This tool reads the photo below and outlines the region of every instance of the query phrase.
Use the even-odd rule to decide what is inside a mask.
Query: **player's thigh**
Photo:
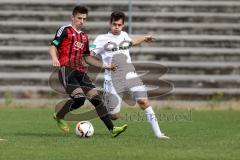
[[[117,94],[105,93],[104,96],[104,101],[109,114],[112,115],[114,115],[120,112],[121,108],[121,101],[122,101],[121,97]]]
[[[133,99],[137,102],[141,109],[145,110],[146,108],[150,106],[150,103],[147,95],[147,91],[144,85],[142,85],[140,86],[133,87],[132,86],[131,91],[133,95]]]
[[[115,114],[119,112],[120,112],[121,105],[122,99],[122,94],[118,94],[114,88],[114,87],[111,81],[106,81],[105,79],[104,86],[104,100],[107,108],[110,114]]]
[[[139,86],[137,86],[130,88],[131,93],[133,98],[136,102],[140,99],[148,100],[146,99],[148,99],[146,87],[143,85]]]
[[[84,93],[88,99],[91,99],[97,95],[99,95],[98,91],[95,86],[91,79],[90,78],[86,73],[82,74],[79,74],[78,77],[78,82],[80,85]]]
[[[64,66],[60,68],[59,75],[59,79],[65,89],[66,93],[72,97],[78,94],[79,95],[84,95],[84,93],[82,89],[80,84],[79,83],[77,78],[77,74],[76,71],[68,67],[67,67]]]
[[[120,118],[120,112],[117,112],[113,114],[110,114],[112,120],[116,120]]]
[[[103,87],[104,85],[104,92],[112,93],[113,94],[117,94],[117,91],[116,91],[112,82],[112,80],[105,80],[104,83]]]

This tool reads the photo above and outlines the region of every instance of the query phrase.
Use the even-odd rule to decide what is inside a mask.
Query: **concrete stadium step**
[[[48,86],[50,80],[51,72],[30,72],[26,71],[24,72],[10,72],[12,73],[4,72],[0,72],[1,77],[0,80],[0,86],[18,85],[25,86],[37,86],[39,85],[44,86]],[[99,77],[97,80],[93,80],[97,86],[103,84],[103,76],[99,75]],[[57,79],[56,81],[59,82]],[[58,83],[60,85],[61,87],[60,83]],[[90,74],[89,76],[91,77]]]
[[[140,70],[147,71],[149,70],[150,72],[159,73],[159,69],[163,69],[161,70],[167,69],[167,74],[173,74],[186,75],[190,74],[203,75],[207,74],[208,75],[239,75],[240,73],[240,63],[238,62],[212,62],[208,61],[202,62],[191,62],[185,61],[181,62],[175,61],[177,62],[171,61],[142,61],[144,62],[138,61],[134,61],[136,62],[133,62],[135,67],[137,71]],[[155,65],[157,64],[161,65],[159,66]],[[161,73],[166,73],[164,72],[163,72]]]
[[[0,60],[0,69],[2,72],[6,72],[10,73],[11,72],[44,72],[51,72],[52,70],[51,61],[49,60]]]
[[[161,12],[165,11],[170,12],[178,11],[180,10],[186,12],[205,12],[203,11],[210,12],[221,12],[223,11],[234,12],[236,13],[240,11],[240,2],[236,0],[226,1],[217,0],[209,1],[195,1],[179,0],[177,1],[169,0],[159,1],[133,1],[133,11],[156,11]],[[33,1],[19,1],[13,0],[9,1],[5,0],[0,0],[0,9],[2,10],[6,9],[11,10],[16,10],[20,8],[23,10],[56,10],[61,11],[63,7],[66,10],[70,10],[76,5],[76,1],[58,1],[58,3],[51,1],[39,1],[41,0]],[[128,2],[127,0],[121,1],[99,0],[97,1],[90,0],[86,1],[81,1],[81,5],[87,5],[90,11],[118,10],[126,11]]]
[[[142,43],[141,46],[144,47],[170,47],[194,47],[213,48],[239,48],[240,46],[239,44],[240,36],[234,35],[190,35],[186,34],[180,35],[167,35],[162,34],[154,37],[157,39],[153,42],[149,43]]]
[[[200,100],[209,101],[215,103],[222,102],[220,101],[227,100],[231,100],[235,101],[240,99],[240,92],[239,88],[234,89],[212,88],[174,88],[172,92],[171,93],[167,95],[162,97],[161,99],[178,100]]]
[[[31,46],[0,46],[0,58],[6,60],[10,60],[8,59],[14,60],[18,60],[23,59],[21,60],[28,59],[35,60],[46,59],[50,59],[50,56],[48,52],[48,47],[44,46],[35,46],[37,47]]]
[[[148,70],[152,72],[156,72],[159,73],[159,69],[167,70],[167,74],[179,74],[179,75],[183,74],[185,75],[190,74],[205,75],[203,74],[220,75],[239,75],[240,73],[240,63],[238,62],[187,62],[161,61],[162,62],[156,61],[133,61],[133,63],[137,71],[144,70],[144,71]],[[3,72],[8,72],[9,74],[12,72],[32,72],[36,73],[41,72],[50,72],[53,70],[51,66],[51,61],[49,60],[0,60],[0,70]],[[165,71],[162,72],[165,73]]]
[[[160,80],[164,80],[170,82],[174,84],[174,87],[179,88],[222,88],[239,88],[240,90],[240,76],[238,75],[195,75],[197,74],[191,75],[181,75],[177,74],[173,75],[169,74],[166,74],[159,78]]]
[[[164,86],[164,82],[162,81],[166,81],[173,84],[176,88],[239,88],[240,90],[240,76],[238,75],[203,75],[193,74],[189,75],[171,74],[166,74],[160,77],[160,75],[154,74],[149,74],[147,75],[142,77],[144,84],[162,86]],[[14,85],[19,84],[17,85],[33,86],[40,85],[47,86],[49,83],[51,73],[47,72],[46,73],[42,72],[33,73],[33,72],[15,72],[10,73],[4,72],[0,72],[1,77],[0,80],[0,84],[1,86],[10,85]],[[100,74],[98,80],[96,80],[97,85],[102,85],[103,81],[102,77]]]
[[[226,88],[230,89],[231,88],[236,89],[236,88],[240,89],[240,76],[238,75],[199,75],[195,73],[183,75],[178,74],[180,73],[174,74],[163,74],[165,75],[161,76],[158,74],[154,73],[150,73],[145,76],[142,76],[141,79],[142,79],[144,84],[147,85],[151,85],[158,86],[161,88],[167,88],[165,87],[171,88],[172,85],[176,88]]]
[[[160,46],[167,47],[196,47],[217,48],[240,48],[240,36],[230,35],[166,35],[160,34],[162,35],[155,35],[153,36],[157,39],[153,42],[149,43],[142,43],[141,46],[144,47],[162,47]],[[5,46],[7,45],[12,46],[49,46],[50,42],[53,38],[55,34],[0,34],[0,45]],[[96,36],[97,35],[89,35],[90,44],[93,41]],[[130,36],[133,37],[137,35],[135,35]]]
[[[161,34],[166,34],[170,33],[172,34],[176,33],[177,34],[207,34],[214,35],[212,34],[221,35],[240,35],[240,24],[236,23],[181,23],[177,22],[169,23],[161,22],[163,23],[153,23],[150,25],[144,22],[135,22],[131,25],[133,25],[133,34],[145,34],[147,29],[148,33]],[[39,34],[37,33],[51,34],[55,33],[57,28],[63,25],[67,25],[71,22],[66,22],[54,21],[56,22],[48,21],[0,21],[0,28],[3,33],[19,33],[21,34],[26,33],[30,34],[32,33]],[[89,33],[99,34],[104,33],[108,31],[108,22],[88,22],[83,30]]]
[[[49,87],[47,86],[23,86],[19,85],[17,86],[0,86],[0,97],[1,97],[6,100],[22,99],[42,98],[46,98],[48,99],[55,98],[59,98],[68,97],[58,93],[57,93]]]
[[[222,62],[226,61],[239,62],[240,58],[240,53],[239,49],[225,48],[204,48],[198,47],[200,48],[180,47],[143,47],[133,47],[131,50],[133,60],[158,60],[181,61],[211,61]],[[9,60],[9,59],[13,60],[20,59],[37,60],[50,59],[50,56],[48,52],[48,47],[44,46],[15,46],[14,48],[10,46],[0,46],[0,58],[3,60]]]
[[[49,45],[51,41],[54,37],[54,34],[8,34],[4,33],[6,34],[0,34],[0,45],[5,46],[49,46]]]
[[[41,72],[42,73],[36,72],[38,73],[20,72],[15,72],[10,73],[4,72],[0,72],[1,77],[0,80],[0,84],[1,86],[10,85],[16,85],[35,86],[37,85],[48,86],[48,81],[51,74],[50,72],[45,72],[47,73]]]
[[[142,48],[138,47],[140,48],[133,48],[132,51],[132,57],[133,59],[142,60],[152,60],[173,61],[195,61],[193,62],[206,61],[225,62],[230,61],[235,62],[239,61],[239,56],[240,54],[239,49],[229,48],[211,48],[191,47],[146,47]]]
[[[158,98],[154,98],[154,99],[163,100],[171,100],[169,99],[176,100],[206,100],[218,101],[227,100],[239,100],[240,98],[240,89],[212,88],[174,88],[171,92],[165,95],[158,96]],[[68,96],[57,93],[47,86],[0,86],[0,97],[2,97],[2,99],[8,100],[12,100],[20,98],[22,99],[45,98],[49,99],[64,98],[68,98]]]
[[[202,12],[198,13],[194,12],[158,12],[153,14],[153,12],[133,12],[132,14],[133,22],[143,22],[141,21],[148,22],[222,22],[237,23],[240,21],[240,17],[239,14],[235,13],[206,13]],[[71,11],[46,11],[48,12],[25,10],[4,10],[0,11],[0,21],[4,20],[11,21],[17,21],[21,20],[26,21],[58,21],[69,20],[69,16],[71,15]],[[87,21],[100,21],[104,22],[105,21],[109,21],[109,16],[110,18],[111,11],[106,12],[106,11],[97,12],[93,11],[94,12],[90,12],[88,16]],[[128,12],[125,12],[126,16],[128,16]]]

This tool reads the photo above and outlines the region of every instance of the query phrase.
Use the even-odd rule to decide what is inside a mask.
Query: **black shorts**
[[[85,94],[89,91],[95,88],[96,88],[92,81],[88,76],[87,73],[83,73],[69,67],[63,66],[62,66],[59,71],[59,79],[60,81],[64,87],[68,95],[69,94],[71,96],[74,90],[78,88],[81,88]]]

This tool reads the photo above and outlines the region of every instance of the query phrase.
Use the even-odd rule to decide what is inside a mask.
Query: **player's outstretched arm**
[[[55,67],[60,67],[60,65],[57,54],[57,48],[55,46],[51,45],[49,49],[49,54],[51,55],[52,61],[52,65]]]
[[[117,69],[116,68],[116,65],[112,64],[105,64],[101,61],[95,57],[90,55],[88,56],[84,56],[84,58],[87,64],[100,68],[108,69],[113,70]]]
[[[151,42],[155,40],[155,38],[151,35],[145,35],[143,36],[137,36],[132,38],[132,45],[137,45],[142,43],[143,42]]]

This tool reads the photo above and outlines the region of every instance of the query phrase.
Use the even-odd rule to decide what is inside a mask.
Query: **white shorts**
[[[144,85],[139,86],[135,86],[131,88],[125,88],[125,92],[117,93],[117,92],[114,87],[111,80],[105,80],[104,83],[104,92],[105,92],[104,96],[105,102],[107,109],[110,114],[115,114],[119,112],[120,112],[121,104],[123,97],[127,97],[128,101],[127,104],[132,105],[136,104],[136,101],[139,99],[143,98],[147,98],[147,93],[146,89]]]

